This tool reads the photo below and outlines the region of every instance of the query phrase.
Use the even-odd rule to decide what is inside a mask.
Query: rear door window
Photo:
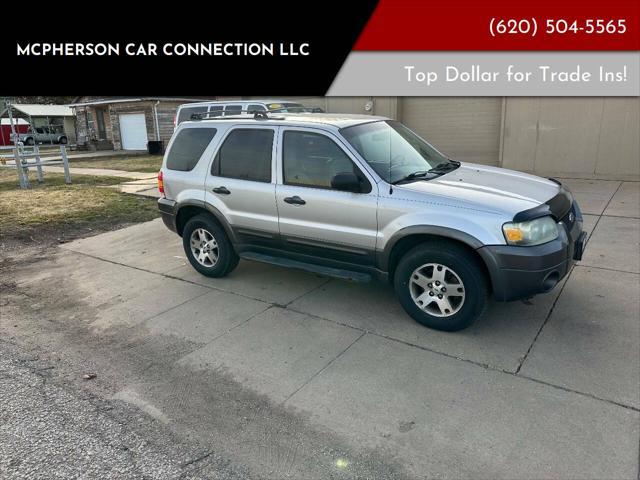
[[[271,182],[273,140],[275,131],[271,129],[235,129],[229,133],[219,150],[212,166],[212,175],[267,183]]]
[[[172,144],[167,157],[166,168],[171,170],[184,171],[190,171],[195,167],[203,153],[214,137],[217,130],[214,128],[185,128],[178,133]]]

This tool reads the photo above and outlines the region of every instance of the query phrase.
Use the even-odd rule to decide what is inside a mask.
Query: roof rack
[[[253,114],[253,120],[267,120],[272,119],[279,120],[283,120],[285,117],[270,117],[268,114],[277,112],[277,110],[267,111],[252,109],[250,110],[234,110],[232,115],[222,115],[223,110],[208,111],[210,112],[195,113],[191,114],[190,120],[222,120],[232,118],[244,118],[242,119],[251,118],[249,115],[244,116],[236,114],[241,113]]]

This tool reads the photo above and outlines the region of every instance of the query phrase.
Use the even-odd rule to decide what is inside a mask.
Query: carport
[[[27,104],[12,104],[12,116],[28,123],[35,129],[44,127],[51,128],[57,131],[64,131],[70,143],[75,143],[76,139],[75,114],[69,106],[63,105]]]

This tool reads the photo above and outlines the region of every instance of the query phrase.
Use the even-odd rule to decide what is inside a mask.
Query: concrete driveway
[[[164,345],[150,369],[158,370],[155,382],[121,382],[115,397],[132,403],[174,428],[195,421],[194,429],[207,429],[197,421],[217,423],[221,415],[241,415],[232,411],[219,412],[191,387],[181,391],[168,372],[180,369],[203,379],[219,371],[272,405],[284,408],[318,431],[340,440],[342,457],[333,451],[320,463],[329,469],[334,461],[339,475],[385,477],[384,470],[359,470],[348,452],[379,459],[402,477],[429,478],[638,478],[640,427],[640,183],[611,181],[565,180],[581,204],[590,236],[585,258],[553,292],[524,302],[491,305],[485,317],[470,329],[457,333],[443,333],[420,327],[401,310],[389,285],[351,283],[245,261],[226,279],[210,279],[199,275],[186,262],[179,238],[167,230],[159,220],[63,245],[54,269],[23,278],[23,282],[42,282],[63,275],[76,286],[77,299],[96,313],[88,319],[68,319],[88,327],[91,336],[107,342],[111,332],[134,328],[145,344]],[[296,456],[261,456],[239,440],[233,450],[237,459],[272,465],[259,474],[267,477],[328,478],[296,465]]]

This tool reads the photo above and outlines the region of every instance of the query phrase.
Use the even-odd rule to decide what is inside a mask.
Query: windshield
[[[390,183],[395,183],[411,177],[418,172],[426,173],[430,170],[444,163],[450,163],[449,159],[398,121],[378,121],[345,128],[341,130],[342,135],[360,154],[382,179]]]

